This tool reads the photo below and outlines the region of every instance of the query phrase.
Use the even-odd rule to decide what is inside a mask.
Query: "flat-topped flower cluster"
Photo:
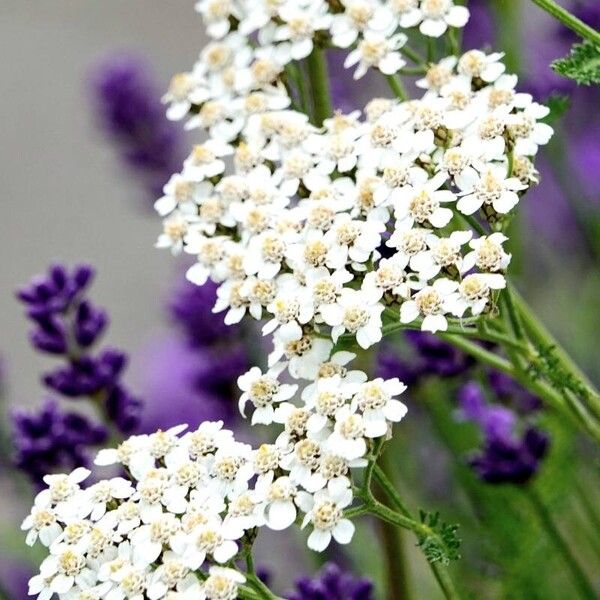
[[[119,465],[127,471],[128,478],[116,477],[81,488],[90,471],[81,467],[68,475],[46,475],[47,488],[37,495],[32,511],[23,524],[29,545],[39,540],[50,552],[29,584],[29,593],[46,600],[54,594],[65,600],[167,599],[172,600],[233,600],[244,577],[234,569],[236,558],[240,558],[260,527],[283,531],[298,520],[303,527],[312,525],[307,546],[320,552],[334,539],[342,545],[351,541],[355,527],[343,512],[353,501],[350,470],[364,467],[372,439],[387,435],[390,424],[403,418],[407,408],[396,398],[405,388],[397,379],[368,381],[364,372],[347,370],[344,366],[354,356],[342,351],[320,366],[302,392],[300,406],[287,402],[298,386],[278,382],[279,367],[263,374],[256,367],[240,378],[241,408],[251,402],[257,422],[276,422],[284,425],[274,444],[264,444],[255,449],[235,440],[232,432],[222,428],[222,422],[205,422],[195,431],[184,433],[185,425],[147,435],[132,436],[115,449],[100,450],[94,462],[98,465]]]
[[[246,314],[264,322],[263,333],[274,340],[265,371],[255,366],[239,378],[241,414],[250,409],[252,423],[283,426],[275,442],[255,449],[239,442],[218,423],[206,422],[196,431],[183,434],[183,427],[128,439],[115,450],[100,451],[96,464],[121,464],[130,476],[79,487],[87,471],[45,478],[49,488],[40,494],[25,524],[31,543],[38,537],[50,551],[29,591],[46,600],[55,592],[63,599],[234,599],[244,581],[234,562],[250,547],[258,527],[282,530],[296,522],[313,527],[307,545],[320,552],[333,539],[348,544],[355,528],[343,513],[353,502],[354,472],[376,459],[376,445],[407,412],[397,397],[406,388],[398,379],[369,381],[366,374],[349,366],[355,355],[342,349],[344,341],[367,349],[381,340],[384,323],[400,322],[434,332],[447,329],[449,318],[476,317],[492,307],[510,260],[500,226],[488,235],[475,235],[477,218],[501,225],[527,188],[538,180],[532,159],[553,132],[543,121],[549,110],[516,90],[517,76],[506,74],[501,55],[472,50],[430,65],[416,86],[424,91],[420,100],[372,99],[362,112],[336,113],[317,125],[299,108],[299,61],[330,45],[348,49],[346,64],[358,79],[370,68],[392,77],[404,66],[405,29],[418,27],[423,35],[436,37],[467,22],[468,11],[449,0],[246,0],[200,0],[197,4],[211,38],[191,71],[174,76],[165,99],[171,120],[187,119],[186,128],[205,130],[209,139],[194,146],[180,173],[173,175],[155,206],[165,225],[156,246],[197,256],[186,277],[199,286],[211,279],[219,285],[215,312],[225,312],[226,324],[238,323]]]

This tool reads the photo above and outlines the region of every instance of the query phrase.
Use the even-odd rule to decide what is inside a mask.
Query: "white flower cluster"
[[[201,286],[209,277],[220,284],[215,311],[226,311],[226,323],[238,323],[247,312],[256,319],[267,318],[264,334],[274,333],[275,347],[272,364],[284,355],[303,354],[319,335],[336,340],[344,333],[351,334],[364,349],[381,340],[383,310],[407,324],[421,318],[424,331],[446,330],[448,317],[478,316],[488,305],[494,291],[505,286],[503,273],[510,259],[502,245],[506,238],[500,233],[474,239],[472,230],[460,229],[460,214],[468,216],[481,211],[491,222],[510,212],[537,175],[531,159],[548,140],[553,129],[538,120],[549,114],[547,108],[534,102],[529,94],[515,92],[516,76],[505,74],[500,54],[488,55],[474,50],[431,66],[417,85],[426,91],[421,99],[404,102],[377,98],[368,104],[362,121],[359,112],[327,118],[320,129],[311,124],[305,114],[284,107],[291,101],[273,68],[267,81],[255,78],[243,94],[229,99],[230,90],[205,101],[186,95],[183,108],[192,116],[189,123],[204,122],[211,138],[195,146],[181,173],[174,175],[155,207],[164,218],[164,231],[156,245],[196,255],[199,261],[187,273],[189,280]],[[225,71],[212,72],[203,81],[207,86],[214,76],[227,78]],[[218,45],[241,40],[236,31]],[[221,120],[207,124],[205,111]],[[173,99],[169,110],[182,105]],[[232,51],[233,58],[244,54]]]
[[[184,433],[184,427],[131,438],[116,449],[99,452],[97,465],[122,464],[131,479],[115,478],[81,489],[87,470],[45,478],[49,488],[38,495],[32,513],[24,522],[30,544],[38,538],[50,550],[29,590],[47,600],[55,593],[63,600],[155,600],[234,600],[245,580],[235,566],[260,526],[281,531],[296,522],[312,526],[307,545],[320,552],[333,539],[348,544],[355,529],[343,512],[353,502],[353,470],[366,466],[378,439],[384,439],[407,410],[397,398],[406,388],[398,379],[369,381],[365,373],[348,367],[355,355],[340,349],[342,339],[368,349],[382,338],[384,323],[400,321],[432,332],[448,329],[448,317],[478,316],[493,304],[495,291],[505,287],[504,273],[512,257],[502,247],[507,238],[499,231],[478,238],[467,224],[480,217],[499,224],[537,177],[532,161],[540,145],[547,143],[553,130],[541,121],[549,110],[516,90],[517,76],[506,74],[501,55],[472,50],[431,65],[417,86],[425,91],[419,100],[373,99],[362,113],[334,114],[318,127],[295,108],[289,90],[299,74],[297,61],[311,55],[317,45],[348,48],[346,63],[360,77],[371,67],[391,76],[404,66],[401,50],[407,38],[401,30],[417,26],[423,35],[438,36],[467,22],[468,11],[449,0],[200,0],[197,4],[211,38],[191,72],[175,75],[165,99],[169,119],[188,119],[185,127],[205,129],[209,139],[194,146],[180,173],[172,176],[155,206],[165,224],[156,246],[197,256],[186,277],[200,286],[210,278],[219,284],[215,312],[225,312],[225,323],[237,323],[247,314],[264,321],[263,333],[274,338],[266,372],[255,366],[239,378],[241,413],[251,410],[251,423],[283,426],[275,442],[255,449],[239,442],[218,423],[204,423],[197,431]]]
[[[407,408],[395,397],[405,389],[397,379],[367,381],[365,373],[345,369],[353,354],[341,351],[319,366],[312,383],[303,388],[301,407],[287,401],[298,387],[278,382],[279,366],[263,374],[256,367],[240,378],[241,407],[250,401],[260,422],[278,421],[284,428],[274,444],[264,444],[256,449],[235,440],[232,432],[222,428],[222,422],[204,422],[196,431],[184,433],[185,425],[147,435],[132,436],[115,449],[100,450],[95,461],[97,465],[120,465],[128,471],[129,479],[118,477],[101,481],[84,489],[79,485],[90,475],[88,469],[80,468],[67,475],[46,475],[47,488],[37,495],[32,511],[23,523],[29,545],[39,540],[50,552],[29,584],[29,593],[48,600],[55,594],[62,600],[234,600],[245,577],[235,569],[235,562],[259,526],[281,531],[289,527],[302,515],[301,526],[312,525],[307,546],[320,552],[334,539],[343,544],[350,542],[355,528],[343,512],[352,502],[350,469],[366,466],[370,440],[387,434],[390,424],[403,418]]]

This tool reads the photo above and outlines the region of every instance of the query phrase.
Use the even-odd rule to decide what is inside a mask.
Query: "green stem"
[[[403,45],[399,50],[401,54],[412,61],[416,64],[423,66],[425,68],[427,68],[427,62],[418,52],[407,45]]]
[[[557,550],[562,556],[581,594],[582,598],[594,600],[597,596],[591,584],[554,522],[550,513],[535,490],[531,487],[527,486],[522,488],[524,492],[534,509],[548,536],[554,544]]]
[[[449,600],[460,600],[460,597],[456,591],[448,572],[440,563],[430,563],[433,573],[445,596]]]
[[[502,292],[504,303],[506,307],[510,322],[515,335],[520,340],[524,340],[525,336],[520,318],[515,307],[510,287],[506,287]]]
[[[388,477],[383,469],[378,465],[376,465],[373,473],[376,482],[395,507],[402,515],[412,518],[410,511],[405,505],[403,500]]]
[[[252,545],[246,545],[244,551],[244,555],[246,563],[246,576],[248,585],[255,591],[259,598],[266,600],[281,600],[279,597],[272,593],[270,589],[264,584],[256,574],[252,553]]]
[[[313,99],[313,121],[315,125],[321,126],[324,120],[332,115],[333,109],[329,91],[329,82],[327,69],[326,54],[322,49],[315,46],[312,52],[306,60]]]
[[[560,365],[578,384],[584,393],[584,399],[589,406],[593,414],[600,419],[600,397],[585,374],[580,369],[569,355],[533,313],[527,304],[513,287],[512,292],[514,304],[519,314],[525,330],[535,345],[542,351],[546,351],[552,347],[554,356],[558,359]]]
[[[426,525],[396,512],[376,501],[369,504],[369,512],[381,519],[387,522],[412,531],[421,539],[433,536],[437,537],[436,533]],[[453,585],[449,575],[444,566],[438,562],[436,563],[429,563],[442,590],[447,600],[461,600]]]
[[[391,89],[397,98],[403,101],[408,100],[408,95],[402,83],[399,78],[394,75],[386,75],[386,78]]]
[[[388,586],[388,600],[398,600],[409,599],[411,595],[408,577],[408,571],[406,563],[406,555],[402,531],[387,523],[380,521],[381,540],[386,554]],[[389,491],[383,488],[388,486],[394,491],[394,497],[400,499],[396,506],[404,515],[409,516],[409,511],[403,504],[402,500],[385,473],[387,473],[391,479],[393,467],[389,460],[390,453],[383,452],[379,458],[380,465],[374,464],[373,474],[378,487],[389,496]]]
[[[595,44],[600,45],[600,33],[589,26],[552,0],[532,0],[535,4],[583,38],[588,40]]]
[[[385,557],[387,584],[387,596],[388,600],[408,600],[410,595],[406,570],[405,552],[401,532],[403,532],[392,525],[383,521],[378,521],[380,538]]]

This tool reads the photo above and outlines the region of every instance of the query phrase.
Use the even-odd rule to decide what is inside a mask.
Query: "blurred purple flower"
[[[25,563],[14,558],[3,556],[0,560],[0,596],[6,600],[16,600],[23,599],[28,597],[28,581],[34,574],[34,569]]]
[[[295,581],[295,590],[288,592],[285,596],[287,600],[373,600],[374,596],[372,582],[365,578],[358,577],[350,572],[344,571],[336,564],[328,563],[313,577],[303,577]]]
[[[177,336],[170,335],[162,337],[151,343],[138,354],[138,364],[134,365],[133,375],[141,389],[145,402],[140,428],[142,433],[149,433],[159,428],[167,428],[180,423],[188,423],[191,428],[196,427],[204,420],[224,420],[230,427],[235,423],[236,415],[234,386],[237,378],[246,368],[245,362],[238,368],[216,356],[206,349],[194,349]],[[202,382],[209,382],[204,388]]]
[[[531,425],[526,425],[522,435],[518,434],[518,415],[510,409],[500,404],[489,404],[480,385],[474,382],[468,382],[458,391],[459,409],[459,417],[476,423],[481,429],[484,439],[484,445],[481,451],[475,452],[468,462],[483,481],[496,484],[504,483],[523,484],[530,480],[535,474],[549,447],[549,439],[546,434]]]
[[[45,474],[58,470],[67,471],[79,466],[89,466],[88,447],[104,442],[107,438],[106,428],[77,413],[63,411],[59,409],[55,400],[47,400],[37,412],[29,413],[22,410],[15,410],[12,415],[13,423],[13,442],[15,450],[15,465],[27,474],[35,484],[40,485]]]
[[[469,20],[463,30],[463,45],[465,49],[470,49],[475,48],[482,49],[490,46],[494,46],[496,40],[494,18],[491,8],[491,4],[490,0],[471,0],[468,6],[470,14]]]
[[[223,341],[231,341],[233,334],[232,328],[225,325],[222,315],[213,313],[212,309],[215,303],[217,285],[210,281],[201,287],[186,280],[182,279],[173,290],[168,306],[169,313],[173,321],[181,328],[190,344],[194,347],[203,347],[210,346]]]
[[[383,345],[378,354],[378,376],[385,378],[399,377],[406,385],[416,384],[422,377],[432,376],[444,377],[454,377],[466,372],[475,362],[472,358],[431,334],[419,331],[405,331],[405,338],[413,350],[409,360],[405,360],[399,356],[397,351],[389,345]]]
[[[164,108],[160,100],[160,89],[148,65],[139,57],[129,54],[114,54],[106,58],[92,69],[90,88],[98,125],[113,141],[120,158],[133,174],[139,178],[151,202],[160,196],[162,188],[172,174],[180,169],[185,154],[181,129],[166,118]]]

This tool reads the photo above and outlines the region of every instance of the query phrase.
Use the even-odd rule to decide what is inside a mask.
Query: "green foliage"
[[[600,46],[589,41],[586,41],[580,44],[576,44],[572,47],[569,55],[552,63],[552,68],[556,72],[564,77],[571,79],[582,85],[590,85],[600,83]]]
[[[448,565],[451,561],[460,559],[459,547],[461,542],[457,535],[458,528],[458,524],[450,524],[440,521],[440,517],[439,512],[431,513],[423,510],[419,510],[421,522],[429,528],[432,533],[419,539],[419,545],[428,561],[432,563],[439,562],[444,565]]]
[[[583,383],[579,379],[575,377],[562,366],[562,362],[556,353],[556,347],[553,345],[539,349],[539,355],[537,359],[532,362],[529,368],[529,372],[532,377],[537,378],[544,376],[550,381],[555,388],[564,392],[569,391],[573,393],[578,397],[589,398],[589,391]]]

